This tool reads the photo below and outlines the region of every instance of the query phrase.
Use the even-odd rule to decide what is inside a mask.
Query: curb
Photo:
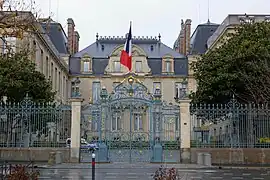
[[[252,167],[238,166],[214,166],[215,169],[243,169],[258,170],[270,170],[270,167]]]

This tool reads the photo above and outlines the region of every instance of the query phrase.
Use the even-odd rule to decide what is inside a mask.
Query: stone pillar
[[[79,97],[77,98],[72,98],[70,99],[72,111],[71,114],[71,137],[70,162],[77,163],[79,163],[80,157],[80,143],[81,135],[80,131],[81,117],[81,106],[83,99]]]
[[[191,162],[190,145],[191,134],[190,131],[190,122],[191,124],[190,115],[190,104],[191,100],[189,99],[181,99],[183,100],[179,100],[180,108],[180,120],[181,124],[180,125],[181,129],[180,133],[181,141],[181,147],[180,145],[181,151],[181,162],[184,163],[189,163]]]

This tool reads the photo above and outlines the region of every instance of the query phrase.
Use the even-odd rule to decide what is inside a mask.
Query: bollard
[[[95,180],[95,154],[93,151],[92,156],[92,180]]]
[[[204,154],[202,153],[197,153],[197,164],[200,165],[204,165]]]
[[[212,162],[211,158],[211,154],[209,153],[205,153],[204,156],[204,165],[207,166],[211,166],[212,164],[212,163],[211,160]]]

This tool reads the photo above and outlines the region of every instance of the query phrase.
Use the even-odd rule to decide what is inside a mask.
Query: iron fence
[[[241,104],[233,98],[228,104],[192,104],[190,110],[191,108],[191,147],[204,148],[270,148],[270,105]]]
[[[43,104],[35,103],[27,96],[22,102],[18,103],[0,103],[0,147],[66,147],[66,139],[70,137],[71,117],[71,108],[68,106],[45,103]]]

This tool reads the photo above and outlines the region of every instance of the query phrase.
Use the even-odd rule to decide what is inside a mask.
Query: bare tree
[[[34,38],[34,37],[38,35],[47,34],[50,28],[46,28],[46,31],[41,27],[40,22],[45,23],[49,26],[51,21],[51,17],[45,18],[40,18],[41,10],[36,10],[38,9],[34,0],[0,0],[0,9],[1,7],[0,16],[0,38],[2,41],[0,44],[2,45],[1,48],[3,53],[14,51],[23,50],[33,54],[35,50],[34,46],[30,44],[30,40]],[[20,41],[20,42],[13,40],[15,39]]]
[[[250,101],[255,103],[256,104],[260,104],[269,103],[270,101],[270,68],[269,63],[270,57],[261,57],[257,58],[254,58],[254,61],[248,62],[247,61],[247,66],[253,67],[251,69],[245,68],[239,68],[238,66],[240,76],[244,81],[246,90],[245,94],[240,95],[242,96],[240,97],[244,99],[244,101],[248,102]]]

